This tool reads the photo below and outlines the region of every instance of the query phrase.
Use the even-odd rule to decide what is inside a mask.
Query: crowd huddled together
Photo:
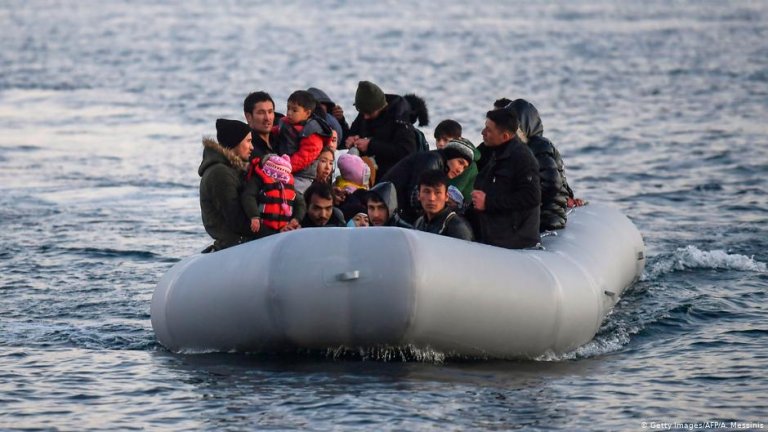
[[[353,102],[358,114],[349,126],[342,109],[323,90],[312,88],[293,92],[288,98],[285,114],[279,114],[270,95],[262,90],[247,95],[243,105],[245,121],[222,119],[216,120],[216,138],[203,138],[203,159],[199,169],[201,215],[206,230],[215,242],[203,252],[211,252],[282,232],[305,228],[391,226],[412,229],[513,249],[536,247],[541,232],[562,229],[567,221],[567,208],[583,204],[575,197],[565,178],[562,158],[552,142],[543,136],[543,126],[536,107],[524,100],[498,99],[486,116],[482,143],[477,146],[462,136],[462,125],[451,119],[442,120],[433,130],[437,148],[432,151],[419,127],[428,125],[429,117],[425,100],[415,95],[385,94],[376,84],[360,81]]]

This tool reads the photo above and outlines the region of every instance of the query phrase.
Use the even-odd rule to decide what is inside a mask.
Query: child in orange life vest
[[[291,173],[291,167],[290,158],[286,155],[267,154],[262,159],[254,158],[251,163],[246,179],[247,183],[241,195],[241,203],[244,211],[251,221],[251,230],[263,237],[278,232],[290,231],[299,228],[299,221],[304,215],[305,209],[303,198],[297,194],[294,188],[294,179]]]
[[[275,149],[278,154],[289,155],[295,182],[295,189],[302,194],[309,186],[315,178],[317,160],[324,145],[331,142],[331,129],[324,119],[313,113],[317,105],[315,98],[307,91],[300,90],[292,93],[288,98],[286,114],[274,128],[272,132],[276,137]]]

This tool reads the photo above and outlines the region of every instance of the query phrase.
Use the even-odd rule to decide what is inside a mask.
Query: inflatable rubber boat
[[[384,227],[303,229],[272,236],[214,253],[191,256],[174,265],[157,284],[151,303],[151,322],[159,342],[173,352],[264,352],[297,349],[375,349],[379,347],[408,347],[439,352],[445,355],[490,358],[525,358],[568,352],[591,340],[623,291],[641,275],[644,265],[644,244],[639,232],[630,220],[611,206],[593,204],[571,211],[566,228],[542,239],[542,250],[511,250],[405,229]]]

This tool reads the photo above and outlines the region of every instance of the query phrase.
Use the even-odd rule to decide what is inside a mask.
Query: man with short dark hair
[[[488,244],[513,249],[535,247],[539,241],[539,221],[541,197],[538,163],[531,151],[517,136],[518,122],[516,113],[506,109],[488,111],[484,129],[482,133],[485,145],[490,149],[490,159],[478,175],[471,197],[473,206],[470,219],[479,241]]]
[[[272,129],[275,121],[275,108],[274,101],[268,93],[261,91],[257,91],[249,94],[244,101],[244,113],[246,121],[252,130],[253,142],[253,150],[251,154],[251,159],[257,157],[261,158],[268,153],[275,153],[274,149],[275,139],[271,134]]]
[[[333,198],[331,188],[327,183],[315,182],[305,192],[304,197],[307,209],[306,214],[301,223],[302,228],[315,227],[342,227],[346,226],[342,212],[337,208],[333,206]]]
[[[471,227],[460,215],[447,206],[448,198],[447,190],[448,186],[448,177],[442,170],[427,170],[420,175],[418,183],[419,192],[418,198],[424,214],[415,221],[414,228],[418,230],[451,237],[469,241],[473,241],[474,237]]]

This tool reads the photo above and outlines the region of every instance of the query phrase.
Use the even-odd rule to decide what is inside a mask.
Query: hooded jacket
[[[434,216],[431,220],[427,220],[426,215],[419,217],[414,225],[414,229],[464,240],[469,241],[474,241],[474,236],[471,228],[467,221],[453,210],[447,207]]]
[[[240,204],[240,195],[244,186],[244,177],[247,167],[247,163],[239,158],[232,150],[224,148],[214,140],[209,138],[203,138],[203,158],[198,171],[201,178],[199,191],[202,221],[206,231],[214,240],[214,250],[219,250],[245,242],[254,238],[249,222]]]
[[[339,148],[346,148],[341,146],[350,128],[343,117],[340,121],[333,116],[331,109],[336,106],[335,102],[323,91],[321,89],[310,87],[307,91],[314,96],[318,103],[328,106],[328,112],[326,112],[324,117],[329,126],[337,132],[338,144]]]
[[[373,156],[377,164],[377,178],[382,179],[395,164],[410,154],[416,152],[416,137],[410,120],[411,108],[403,97],[396,95],[386,94],[387,105],[376,119],[365,120],[362,113],[357,116],[350,127],[349,136],[356,135],[365,138],[370,138],[370,142],[366,152],[361,152],[361,156]]]
[[[443,172],[447,171],[447,165],[446,160],[441,150],[433,150],[428,152],[420,152],[410,155],[399,162],[395,166],[391,168],[387,175],[382,178],[382,182],[391,182],[397,191],[397,199],[402,211],[401,216],[407,223],[412,224],[421,215],[421,206],[418,200],[418,184],[419,176],[424,172],[428,170],[439,170]]]
[[[539,242],[539,221],[541,198],[537,162],[531,151],[519,138],[515,138],[493,149],[488,162],[480,172],[475,182],[475,188],[486,193],[485,210],[480,211],[473,208],[469,215],[475,234],[480,242],[492,245],[513,249],[533,247]]]
[[[367,194],[375,194],[387,207],[389,214],[389,218],[385,226],[391,226],[411,229],[414,227],[405,221],[400,217],[398,204],[397,191],[391,182],[382,182],[373,187]]]
[[[517,114],[521,130],[527,138],[527,144],[533,153],[539,165],[539,173],[541,185],[541,198],[540,231],[563,229],[566,223],[567,199],[573,194],[565,178],[564,167],[560,154],[551,141],[543,136],[543,125],[538,112],[534,105],[522,99],[517,99],[509,105]]]

